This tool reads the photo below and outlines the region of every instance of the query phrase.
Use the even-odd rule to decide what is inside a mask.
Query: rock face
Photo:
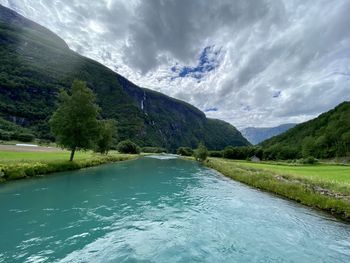
[[[249,143],[235,127],[223,121],[208,119],[203,112],[189,104],[154,91],[138,87],[125,78],[99,63],[90,59],[86,58],[71,50],[63,40],[47,29],[23,17],[11,10],[0,5],[0,77],[0,118],[8,120],[22,120],[18,125],[23,125],[41,138],[52,138],[48,125],[48,121],[56,106],[57,96],[60,89],[69,90],[73,79],[80,79],[86,81],[88,85],[96,94],[98,103],[102,109],[101,116],[105,118],[115,118],[118,123],[118,135],[121,140],[129,138],[142,146],[157,146],[173,150],[180,146],[196,147],[199,142],[203,142],[211,149],[221,149],[229,145],[248,145]]]
[[[284,124],[274,127],[261,127],[263,128],[249,127],[242,130],[241,131],[242,135],[251,143],[254,145],[258,144],[263,141],[268,139],[274,136],[276,136],[294,127],[297,124],[291,123],[289,124]]]

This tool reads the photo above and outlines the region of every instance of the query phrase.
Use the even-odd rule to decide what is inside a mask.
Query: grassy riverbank
[[[241,161],[236,161],[217,158],[210,158],[205,165],[218,171],[226,176],[254,187],[274,193],[288,198],[309,206],[315,207],[329,212],[345,220],[350,221],[350,166],[326,165],[306,165],[294,166],[279,164],[257,163],[253,163]]]
[[[0,182],[5,182],[5,181],[21,179],[51,173],[78,169],[95,166],[107,163],[122,161],[133,159],[139,157],[136,155],[121,154],[113,152],[107,155],[95,154],[91,152],[77,152],[75,160],[72,162],[68,162],[69,155],[69,151],[58,150],[42,151],[37,151],[33,150],[24,152],[20,151],[0,151]]]

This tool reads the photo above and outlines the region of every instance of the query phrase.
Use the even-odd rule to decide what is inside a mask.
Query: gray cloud
[[[331,1],[325,0],[316,1],[306,0],[236,0],[221,0],[216,2],[200,0],[161,0],[139,1],[105,0],[101,1],[43,0],[0,0],[1,3],[15,10],[52,30],[66,40],[70,47],[80,53],[103,63],[141,86],[151,88],[187,101],[202,109],[218,109],[206,112],[208,116],[224,119],[239,127],[276,125],[281,123],[305,121],[333,107],[344,100],[350,100],[350,17],[347,12],[350,8],[350,0]],[[189,74],[179,77],[179,73],[170,69],[175,66],[179,69],[195,69],[200,63],[200,56],[205,48],[212,46],[220,49],[220,58],[213,69],[200,74],[200,81]]]

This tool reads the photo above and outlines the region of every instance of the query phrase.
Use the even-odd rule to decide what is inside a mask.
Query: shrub
[[[199,144],[198,148],[195,150],[194,155],[196,160],[202,162],[206,160],[208,156],[208,151],[206,147],[202,144]]]
[[[11,138],[13,135],[13,133],[6,131],[0,130],[0,139],[3,140],[7,141],[11,140]]]
[[[138,154],[140,153],[140,147],[130,140],[123,140],[125,141],[121,141],[117,146],[117,150],[121,153]]]
[[[223,156],[223,151],[209,151],[209,156],[212,157],[217,157],[222,158]]]
[[[182,156],[192,156],[193,154],[193,150],[189,147],[179,147],[177,150],[177,154],[181,155]]]
[[[315,158],[311,156],[310,156],[306,158],[304,158],[299,160],[299,163],[304,164],[313,164],[318,163],[318,160]]]
[[[147,153],[163,153],[165,152],[166,154],[167,150],[165,148],[157,147],[143,147],[141,150],[142,152]]]
[[[34,140],[35,136],[33,134],[27,133],[18,133],[20,134],[15,134],[14,137],[14,139],[16,139],[23,142],[30,142]]]

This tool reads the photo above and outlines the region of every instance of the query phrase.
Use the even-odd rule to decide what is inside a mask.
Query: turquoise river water
[[[40,179],[26,180],[8,183],[0,186],[0,262],[176,262],[322,262],[350,262],[350,226],[320,212],[270,194],[262,192],[228,179],[215,172],[190,161],[153,156],[130,161],[81,170],[50,175]]]

